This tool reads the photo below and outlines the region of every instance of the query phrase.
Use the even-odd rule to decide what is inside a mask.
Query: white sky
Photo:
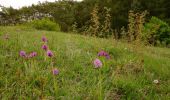
[[[24,6],[29,6],[33,4],[37,4],[39,2],[37,1],[43,2],[48,1],[49,2],[53,2],[58,0],[0,0],[0,5],[7,7],[13,6],[11,7],[16,8],[20,8]],[[79,1],[83,1],[81,0],[76,0]]]

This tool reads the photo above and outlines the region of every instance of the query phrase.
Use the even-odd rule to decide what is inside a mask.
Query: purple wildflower
[[[59,74],[59,70],[55,68],[52,70],[53,75],[58,75]]]
[[[20,53],[19,53],[21,57],[26,57],[26,52],[24,51],[20,51]]]
[[[108,59],[110,59],[110,55],[106,52],[104,51],[100,51],[98,54],[98,56],[103,56],[107,58]]]
[[[48,50],[48,46],[44,44],[42,47],[43,50],[47,51]]]
[[[52,51],[48,50],[47,51],[47,56],[52,57],[53,55]]]
[[[44,36],[43,35],[42,40],[43,42],[47,42],[48,41],[46,37]]]
[[[108,55],[104,57],[106,57],[106,59],[110,59],[110,56]]]
[[[31,53],[32,57],[33,57],[37,56],[37,52],[33,52]]]
[[[37,56],[37,52],[33,52],[31,53],[26,57],[31,58]]]
[[[99,59],[95,59],[93,63],[94,63],[95,67],[95,68],[99,68],[102,67],[102,63]]]

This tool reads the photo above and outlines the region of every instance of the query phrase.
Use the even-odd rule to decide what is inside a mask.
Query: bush
[[[170,26],[165,22],[155,17],[152,17],[149,22],[145,24],[143,34],[143,38],[149,42],[150,44],[157,45],[164,45],[166,46],[170,44]]]
[[[60,31],[60,28],[58,24],[54,22],[47,18],[44,18],[40,20],[35,20],[31,22],[33,28],[40,30],[54,31]]]

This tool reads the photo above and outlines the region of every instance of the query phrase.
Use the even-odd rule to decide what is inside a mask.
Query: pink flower
[[[95,68],[99,68],[102,67],[102,63],[99,59],[95,59],[93,63],[94,63],[95,67]]]
[[[47,56],[52,57],[53,55],[52,51],[48,50],[47,51]]]
[[[26,52],[24,51],[20,51],[20,53],[19,53],[21,57],[26,57]]]
[[[42,40],[43,42],[47,42],[48,41],[46,37],[44,36],[43,35]]]
[[[53,75],[58,75],[59,74],[59,70],[55,68],[52,70]]]
[[[98,56],[103,56],[107,58],[108,59],[110,59],[110,57],[108,53],[104,51],[100,51],[98,54]]]
[[[36,56],[37,56],[37,52],[31,52],[28,56],[25,51],[20,51],[20,56],[26,58],[32,58]]]
[[[34,52],[30,53],[28,56],[27,54],[27,58],[32,58],[36,56],[37,56],[37,52]]]
[[[47,51],[48,50],[48,46],[44,44],[42,47],[43,50]]]

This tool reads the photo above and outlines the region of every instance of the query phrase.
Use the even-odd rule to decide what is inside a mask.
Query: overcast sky
[[[37,4],[38,2],[38,1],[42,2],[46,1],[53,2],[58,0],[0,0],[0,5],[7,7],[12,6],[14,8],[20,8],[24,6],[29,6],[33,4]],[[76,1],[80,1],[82,0],[78,0]]]

